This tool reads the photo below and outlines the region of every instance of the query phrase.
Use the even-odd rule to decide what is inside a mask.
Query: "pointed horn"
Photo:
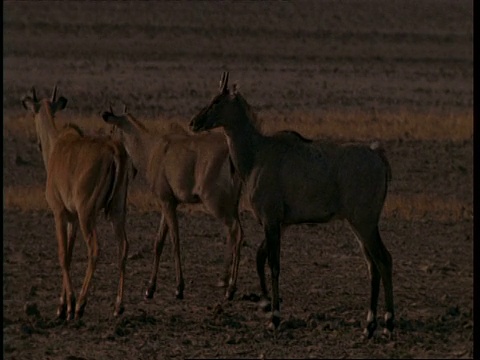
[[[124,104],[124,114],[127,114],[127,106],[128,105]]]
[[[109,109],[110,109],[110,113],[114,114],[113,113],[113,110],[112,105],[110,102]]]
[[[225,72],[225,76],[223,85],[222,92],[227,92],[228,88],[228,84],[229,72],[227,72],[229,71]]]
[[[31,92],[32,92],[33,100],[36,102],[38,102],[38,99],[37,99],[35,87],[32,87]]]
[[[219,91],[222,92],[223,90],[223,86],[225,78],[226,71],[225,73],[225,70],[222,74],[221,79],[219,85]]]
[[[57,85],[58,84],[55,84],[52,94],[51,103],[52,101],[52,103],[56,101]]]

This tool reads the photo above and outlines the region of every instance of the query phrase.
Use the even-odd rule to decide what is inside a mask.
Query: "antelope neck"
[[[134,129],[133,133],[124,132],[124,144],[127,151],[132,160],[134,165],[143,176],[147,173],[149,159],[152,147],[153,147],[154,141],[152,134],[145,130],[137,127],[133,127]]]
[[[35,115],[37,117],[36,121],[37,133],[41,143],[43,161],[44,161],[45,168],[47,171],[50,155],[52,150],[56,139],[58,135],[58,132],[54,122],[53,114],[51,112],[47,104],[42,104],[41,108],[39,113]]]
[[[255,155],[258,151],[260,146],[264,140],[264,136],[258,131],[245,113],[233,118],[229,125],[224,125],[224,129],[231,158],[235,167],[244,181],[248,178],[253,168],[254,164]]]

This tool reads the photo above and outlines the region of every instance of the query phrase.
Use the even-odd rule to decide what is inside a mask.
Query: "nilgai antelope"
[[[97,216],[103,209],[112,226],[119,248],[119,257],[120,277],[114,311],[115,317],[124,311],[123,296],[125,270],[128,248],[128,243],[125,228],[126,202],[128,182],[128,155],[122,144],[107,137],[86,137],[77,126],[70,124],[58,129],[54,119],[55,113],[65,108],[67,100],[64,96],[56,98],[57,89],[55,85],[51,99],[38,100],[34,88],[32,88],[32,96],[27,96],[22,99],[23,106],[34,114],[37,139],[40,146],[47,175],[46,188],[46,200],[54,215],[58,248],[58,255],[63,277],[63,284],[57,316],[68,320],[82,317],[86,304],[89,287],[94,273],[99,252],[96,228]],[[69,270],[78,226],[79,225],[88,249],[88,266],[81,291],[75,306],[75,297]]]
[[[385,288],[386,313],[385,317],[386,329],[391,332],[394,326],[394,306],[392,284],[392,259],[380,237],[378,224],[391,175],[390,166],[382,152],[365,146],[358,145],[330,146],[326,148],[305,140],[293,132],[280,132],[271,136],[267,136],[258,131],[256,116],[247,102],[235,88],[231,91],[228,87],[228,73],[224,73],[221,82],[220,93],[191,120],[190,127],[195,133],[219,127],[224,129],[232,161],[243,182],[244,190],[256,217],[262,225],[265,237],[257,252],[256,261],[262,296],[268,299],[264,268],[267,257],[271,272],[272,290],[270,328],[275,329],[280,324],[279,297],[280,243],[282,226],[303,223],[325,223],[335,218],[347,219],[358,240],[367,262],[371,284],[371,300],[367,319],[366,334],[371,338],[377,325],[376,314],[381,279]]]
[[[228,148],[223,134],[213,133],[193,135],[182,129],[159,135],[152,133],[139,121],[130,114],[125,107],[124,114],[115,115],[110,106],[110,111],[105,111],[102,115],[104,120],[119,130],[121,138],[134,165],[147,181],[160,206],[161,217],[154,245],[154,258],[152,271],[145,297],[149,299],[153,297],[156,288],[158,267],[166,236],[168,231],[173,245],[176,271],[176,298],[183,299],[184,281],[181,264],[177,214],[177,206],[182,203],[203,203],[208,212],[223,223],[227,236],[227,246],[225,252],[225,274],[219,285],[226,288],[225,298],[232,299],[236,290],[240,253],[243,237],[238,210],[241,185],[240,179],[234,174],[228,154]]]

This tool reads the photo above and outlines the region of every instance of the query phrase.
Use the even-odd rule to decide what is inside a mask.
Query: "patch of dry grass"
[[[404,112],[393,114],[387,113],[379,114],[331,112],[320,118],[311,114],[293,112],[287,116],[269,112],[259,114],[263,131],[269,132],[287,129],[295,130],[307,137],[358,140],[369,140],[378,139],[382,140],[405,139],[430,140],[428,139],[459,141],[468,140],[473,137],[473,114],[469,112],[458,114],[441,115],[427,114],[423,115]],[[427,194],[410,195],[404,194],[389,194],[384,209],[384,217],[396,217],[408,220],[420,220],[424,218],[430,218],[440,221],[453,221],[473,217],[471,206],[462,203],[454,198],[443,198]],[[4,209],[18,209],[23,211],[48,209],[44,195],[44,187],[4,187]],[[4,122],[4,136],[13,136],[19,138],[26,138],[32,141],[36,138],[34,124],[31,115],[7,117]],[[90,134],[104,134],[109,132],[109,126],[103,122],[100,115],[85,117],[73,117],[68,114],[59,113],[56,121],[60,124],[73,121]],[[131,211],[142,212],[157,210],[155,199],[147,192],[134,190],[129,193],[129,203]],[[189,120],[180,118],[161,118],[157,119],[141,119],[152,131],[165,132],[177,124],[186,129]],[[192,211],[203,210],[202,206],[183,205],[181,209]],[[242,207],[246,209],[245,202],[242,200]]]
[[[463,203],[454,197],[444,198],[435,195],[427,194],[388,194],[383,212],[383,218],[394,218],[412,221],[420,221],[426,219],[443,222],[449,222],[473,219],[473,210],[471,205]],[[44,186],[26,187],[13,186],[4,188],[4,209],[13,209],[23,211],[28,211],[49,210],[44,194]],[[148,191],[140,190],[129,191],[128,198],[129,211],[141,213],[159,210],[155,199]],[[180,205],[179,210],[186,212],[205,211],[204,207],[201,204],[197,205]],[[248,211],[248,204],[243,198],[240,206],[243,211]]]
[[[36,132],[33,117],[34,116],[30,114],[10,116],[5,118],[3,123],[4,137],[10,136],[21,139],[27,139],[33,142],[36,138]],[[111,127],[102,120],[101,115],[84,117],[78,116],[72,116],[61,112],[56,115],[55,121],[60,127],[68,123],[74,123],[77,125],[89,135],[101,135],[110,133]],[[143,122],[153,131],[164,132],[178,125],[186,130],[187,121],[176,118],[163,118],[152,121],[140,119]]]
[[[336,139],[365,140],[377,139],[382,140],[408,139],[421,140],[444,140],[461,141],[473,138],[473,112],[468,112],[457,114],[412,113],[407,111],[395,113],[339,112],[332,111],[323,116],[316,116],[311,114],[294,112],[288,115],[268,113],[259,116],[262,120],[262,129],[267,132],[272,132],[287,129],[295,130],[307,137],[314,138],[327,137]]]
[[[4,209],[13,209],[23,211],[30,211],[49,210],[49,208],[45,198],[45,186],[30,186],[26,187],[16,186],[10,187],[4,187],[3,191],[4,199]]]
[[[441,115],[431,113],[423,114],[406,112],[378,114],[374,113],[348,112],[330,112],[322,117],[309,113],[292,112],[288,114],[279,114],[271,111],[258,113],[263,132],[270,132],[287,129],[296,130],[306,137],[316,139],[325,137],[335,139],[362,140],[389,140],[402,139],[425,140],[445,140],[460,141],[473,139],[473,112],[469,111],[462,113]],[[30,140],[34,140],[36,135],[33,120],[30,114],[21,116],[11,116],[4,119],[4,136],[26,137]],[[56,116],[58,123],[74,122],[89,133],[98,134],[109,132],[109,126],[103,122],[100,115],[84,117],[77,117],[60,113]],[[141,119],[151,130],[164,131],[174,122],[187,130],[189,120],[184,118],[170,117],[171,118]]]
[[[453,197],[443,198],[437,195],[423,194],[388,194],[382,215],[387,218],[394,217],[407,220],[415,220],[432,219],[441,222],[447,222],[473,219],[473,210],[472,206],[465,204]]]

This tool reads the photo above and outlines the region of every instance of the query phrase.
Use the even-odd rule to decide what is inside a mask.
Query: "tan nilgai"
[[[182,204],[202,203],[208,212],[223,223],[227,236],[227,246],[225,252],[225,274],[220,284],[226,287],[225,298],[232,299],[236,290],[240,253],[243,237],[238,211],[241,182],[233,172],[224,135],[216,133],[209,133],[198,135],[190,134],[179,126],[168,133],[156,134],[151,132],[125,109],[124,114],[115,115],[111,109],[103,113],[102,118],[117,129],[135,167],[146,179],[159,204],[161,215],[160,223],[154,244],[154,261],[148,288],[145,293],[146,298],[152,298],[156,289],[158,266],[167,233],[169,233],[174,249],[176,276],[176,298],[183,298],[184,284],[180,255],[180,244],[178,230],[177,205]]]
[[[233,163],[244,184],[244,191],[257,218],[263,226],[265,237],[257,252],[257,270],[263,297],[269,297],[265,282],[264,266],[267,257],[272,276],[271,325],[274,329],[280,324],[279,297],[280,243],[282,226],[303,223],[325,223],[335,218],[346,219],[356,235],[367,262],[371,283],[371,297],[366,329],[368,336],[372,336],[377,325],[376,314],[381,279],[385,288],[386,313],[385,317],[386,329],[391,332],[394,326],[394,307],[392,281],[392,259],[380,236],[378,225],[391,175],[390,166],[381,149],[358,145],[332,146],[322,148],[292,132],[281,132],[268,137],[257,130],[255,114],[245,100],[235,89],[228,90],[228,73],[224,73],[221,82],[220,93],[192,119],[190,126],[195,133],[219,127],[223,128]]]
[[[40,146],[47,175],[46,188],[46,200],[54,215],[58,248],[58,255],[63,277],[63,287],[57,312],[58,317],[67,319],[80,318],[83,314],[86,305],[88,292],[95,269],[99,252],[96,225],[98,215],[102,210],[111,223],[119,248],[119,258],[120,276],[114,314],[119,315],[124,311],[123,296],[125,270],[128,248],[128,243],[125,231],[126,202],[128,182],[128,155],[122,144],[107,137],[86,137],[78,127],[70,124],[60,128],[56,125],[54,115],[66,107],[67,101],[65,97],[56,98],[56,85],[51,98],[38,100],[33,87],[31,96],[27,96],[22,99],[22,105],[34,115],[37,138]],[[88,264],[82,288],[76,303],[70,273],[70,266],[78,225],[82,233],[88,249]]]

